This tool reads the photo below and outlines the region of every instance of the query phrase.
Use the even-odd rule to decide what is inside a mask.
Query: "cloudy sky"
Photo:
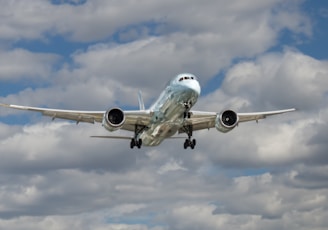
[[[167,140],[160,147],[129,150],[129,142],[91,139],[89,135],[102,135],[107,133],[100,125],[76,124],[58,120],[54,122],[40,115],[0,108],[0,229],[26,230],[115,229],[125,230],[262,229],[328,229],[328,59],[327,48],[328,3],[317,0],[242,0],[203,0],[158,1],[150,0],[51,0],[0,0],[0,102],[24,105],[83,110],[105,110],[116,105],[124,109],[137,109],[136,93],[142,89],[146,105],[151,105],[170,78],[181,72],[191,72],[199,77],[203,91],[195,109],[219,112],[227,107],[240,112],[273,110],[297,107],[298,112],[269,118],[258,123],[244,123],[229,133],[223,134],[213,130],[194,133],[199,143],[195,150],[183,150],[183,141]]]

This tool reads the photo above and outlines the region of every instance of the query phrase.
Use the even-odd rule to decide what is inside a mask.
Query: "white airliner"
[[[103,138],[126,139],[130,140],[130,148],[145,146],[158,146],[165,138],[179,138],[175,134],[185,133],[187,136],[183,145],[186,150],[189,146],[193,150],[196,144],[196,140],[192,139],[193,131],[205,129],[215,128],[219,131],[225,133],[232,130],[241,122],[263,119],[269,116],[295,111],[295,108],[274,111],[245,113],[237,113],[232,110],[225,110],[220,113],[203,111],[193,111],[191,109],[196,103],[201,91],[200,85],[195,75],[188,73],[184,73],[178,75],[172,79],[156,101],[149,109],[145,109],[144,103],[140,92],[139,95],[139,110],[134,110],[124,111],[118,107],[111,108],[106,111],[89,111],[67,110],[52,109],[6,104],[0,104],[2,106],[15,109],[39,112],[46,116],[50,116],[53,120],[57,118],[71,120],[78,122],[96,123],[95,122],[101,123],[104,128],[111,132],[121,129],[134,132],[134,135],[130,137],[124,136],[93,136],[91,137]]]

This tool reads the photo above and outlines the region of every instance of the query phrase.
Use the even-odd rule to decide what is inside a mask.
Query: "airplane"
[[[134,136],[90,136],[95,138],[130,139],[130,148],[146,146],[157,146],[163,142],[166,138],[182,138],[174,134],[186,134],[187,136],[183,144],[184,149],[190,148],[194,149],[196,145],[196,139],[192,138],[194,131],[214,128],[223,133],[227,133],[236,127],[240,122],[255,121],[274,115],[295,111],[295,108],[280,110],[262,112],[238,113],[230,109],[225,110],[221,112],[195,111],[191,110],[201,93],[201,88],[196,76],[189,73],[180,73],[171,80],[155,102],[149,109],[146,110],[140,90],[138,96],[139,110],[123,110],[118,107],[112,107],[105,111],[89,111],[67,110],[44,108],[16,105],[0,103],[0,106],[21,110],[39,112],[46,116],[50,116],[54,121],[56,118],[76,121],[77,124],[81,122],[94,123],[101,123],[104,128],[108,131],[113,132],[120,129],[133,132]]]

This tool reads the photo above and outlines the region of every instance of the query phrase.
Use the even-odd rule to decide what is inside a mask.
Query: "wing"
[[[98,122],[102,122],[102,118],[104,113],[106,112],[102,111],[88,111],[66,110],[53,109],[45,108],[33,107],[17,105],[5,104],[0,104],[0,106],[21,110],[23,110],[37,112],[41,113],[42,115],[52,117],[53,120],[57,118],[75,121],[78,123],[81,122],[93,123]]]
[[[106,111],[90,111],[68,110],[52,109],[26,106],[6,104],[1,104],[0,102],[0,106],[21,110],[37,112],[41,113],[42,115],[52,117],[53,120],[57,118],[62,119],[74,121],[78,123],[82,122],[93,123],[97,122],[101,123],[104,115]],[[150,123],[152,114],[149,110],[138,110],[134,111],[124,111],[124,115],[126,116],[126,120],[122,128],[125,130],[134,131],[135,124],[136,125],[146,126]]]
[[[192,125],[194,131],[199,130],[205,129],[209,129],[215,127],[216,118],[220,114],[215,112],[192,111],[191,112],[191,117],[187,119],[186,120],[185,125]],[[256,121],[266,118],[266,117],[290,112],[297,110],[293,108],[291,109],[280,110],[272,111],[261,112],[243,113],[237,113],[237,114],[239,118],[239,122]],[[183,129],[179,131],[179,132],[183,132]]]
[[[263,119],[267,117],[267,116],[271,116],[286,113],[296,111],[296,109],[294,108],[290,109],[281,110],[273,111],[262,112],[244,113],[237,113],[239,117],[239,122],[256,121],[260,119]]]

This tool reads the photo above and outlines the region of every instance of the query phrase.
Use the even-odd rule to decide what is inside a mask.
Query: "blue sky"
[[[327,59],[327,53],[324,48],[325,46],[328,35],[327,34],[327,24],[328,16],[327,7],[327,3],[319,1],[306,1],[303,5],[303,9],[310,15],[313,22],[313,37],[307,42],[297,47],[303,52],[315,58],[320,59]]]
[[[108,135],[101,125],[79,124],[44,118],[40,115],[0,108],[0,198],[2,202],[0,210],[0,229],[140,229],[145,230],[188,229],[324,229],[328,224],[328,196],[327,119],[328,115],[327,98],[328,73],[327,38],[328,3],[321,1],[246,0],[242,1],[161,1],[145,0],[139,1],[75,0],[65,1],[1,1],[0,20],[0,102],[54,108],[85,110],[105,110],[116,105],[126,109],[137,108],[137,90],[142,90],[147,106],[152,103],[169,80],[178,73],[189,72],[196,74],[202,85],[202,95],[194,109],[220,112],[227,108],[242,112],[272,110],[298,107],[298,112],[253,123],[241,124],[226,135],[215,130],[196,132],[197,148],[193,151],[184,151],[179,141],[167,141],[158,147],[131,151],[127,142],[89,139],[90,135]]]

